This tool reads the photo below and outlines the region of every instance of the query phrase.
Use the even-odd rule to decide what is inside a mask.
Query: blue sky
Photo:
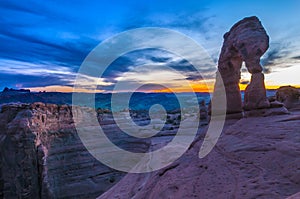
[[[0,90],[5,87],[41,89],[46,90],[67,90],[72,87],[77,72],[82,62],[89,52],[102,41],[120,32],[141,27],[158,27],[169,28],[184,33],[202,45],[216,62],[222,45],[223,35],[232,25],[244,17],[256,15],[262,22],[270,37],[270,47],[262,60],[266,75],[266,81],[268,85],[281,85],[285,84],[300,85],[300,81],[298,77],[300,65],[300,16],[299,12],[300,2],[296,0],[276,1],[272,0],[262,1],[255,0],[247,1],[203,1],[199,0],[185,1],[112,1],[47,1],[0,1]],[[173,64],[175,68],[186,64],[184,60],[176,59],[176,56],[166,52],[150,50],[141,52],[134,52],[119,58],[112,65],[106,75],[105,83],[98,89],[104,91],[112,89],[119,77],[130,72],[131,69],[138,65],[137,59],[145,64],[154,63]],[[192,80],[200,80],[189,72],[184,69],[180,71]],[[242,80],[246,83],[251,77],[243,69]],[[209,76],[216,70],[215,66],[204,72]],[[92,76],[88,81],[95,81]],[[129,73],[138,76],[139,73]]]

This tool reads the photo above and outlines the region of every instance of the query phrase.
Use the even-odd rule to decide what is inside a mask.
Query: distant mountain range
[[[23,89],[19,90],[13,89],[4,89],[0,94],[0,104],[16,102],[29,103],[39,102],[57,104],[72,104],[72,93],[50,92],[31,92],[28,90]],[[167,111],[179,109],[180,108],[179,103],[174,93],[147,93],[135,92],[131,97],[129,104],[129,109],[136,110],[149,110],[150,107],[155,104],[161,104]],[[111,93],[96,93],[95,96],[95,108],[111,109]],[[207,105],[210,100],[210,93],[196,93],[198,102],[204,100]],[[178,93],[179,96],[185,101],[185,105],[188,106],[190,100],[193,95],[190,93]],[[121,102],[126,93],[117,93],[117,97]],[[272,90],[267,90],[267,96],[274,96],[276,91]],[[91,94],[84,94],[84,97],[91,97]],[[119,109],[115,106],[115,110]],[[244,93],[242,91],[242,98]]]

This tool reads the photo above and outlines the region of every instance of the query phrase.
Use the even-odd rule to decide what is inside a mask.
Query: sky
[[[89,92],[92,85],[97,84],[97,92],[113,92],[116,83],[122,81],[124,85],[122,91],[126,91],[126,87],[132,85],[148,85],[143,87],[144,91],[167,91],[161,90],[161,84],[176,91],[186,91],[181,80],[188,80],[196,91],[204,91],[208,87],[212,87],[217,66],[217,62],[223,40],[223,34],[228,31],[233,24],[245,17],[256,15],[261,21],[270,37],[270,47],[261,60],[264,71],[267,88],[276,88],[283,85],[290,85],[299,86],[300,60],[300,1],[294,0],[278,1],[270,0],[232,1],[200,0],[178,1],[161,0],[145,1],[138,0],[116,1],[60,1],[56,0],[46,1],[31,1],[5,0],[0,2],[0,91],[5,87],[16,88],[28,88],[34,91],[52,91],[71,92],[79,69],[86,56],[99,44],[119,33],[136,28],[149,27],[168,28],[186,35],[203,47],[215,63],[198,74],[189,62],[176,54],[159,49],[147,49],[126,53],[115,60],[109,67],[100,79],[95,75],[85,76],[81,92]],[[241,78],[241,88],[245,88],[251,76],[243,66]],[[170,67],[176,71],[170,70],[164,66]],[[207,79],[205,86],[203,79]]]

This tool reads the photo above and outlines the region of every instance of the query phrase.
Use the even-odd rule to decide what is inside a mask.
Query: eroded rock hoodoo
[[[226,93],[227,103],[227,114],[237,114],[238,117],[242,117],[243,106],[245,110],[252,110],[264,108],[268,108],[270,105],[267,99],[264,81],[264,75],[262,72],[263,68],[260,64],[260,58],[265,53],[269,46],[269,38],[263,26],[257,17],[248,17],[236,23],[224,36],[224,41],[218,63],[218,69],[219,73],[216,75],[221,75],[223,80]],[[245,92],[244,107],[242,103],[241,95],[239,87],[240,75],[241,66],[244,61],[248,70],[252,75],[250,84],[246,88]],[[217,77],[214,94],[215,98],[219,95],[224,95],[220,88],[220,84]]]

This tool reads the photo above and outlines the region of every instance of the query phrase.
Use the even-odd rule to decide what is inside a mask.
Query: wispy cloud
[[[297,59],[298,56],[295,56],[295,52],[296,53],[300,52],[292,45],[291,44],[282,42],[283,43],[272,43],[271,42],[270,47],[266,53],[262,58],[261,62],[263,66],[264,70],[264,73],[268,74],[272,72],[275,72],[283,68],[287,68],[293,66],[298,63],[300,62],[300,59]]]
[[[0,68],[2,69],[0,75],[2,81],[5,82],[11,81],[14,79],[19,80],[12,85],[19,85],[16,87],[22,87],[31,88],[36,87],[55,86],[59,85],[67,87],[72,87],[75,83],[77,75],[80,75],[81,82],[78,82],[82,89],[91,90],[95,89],[97,86],[109,86],[113,83],[106,82],[101,78],[93,77],[79,74],[70,67],[55,65],[51,63],[37,64],[25,62],[8,60],[0,60]]]
[[[39,64],[35,64],[27,62],[16,61],[8,60],[1,60],[0,65],[1,69],[1,73],[8,74],[14,74],[38,76],[42,76],[53,75],[53,74],[58,75],[74,75],[74,74],[71,70],[71,68],[63,66],[52,65],[52,63]],[[49,67],[44,67],[47,66]]]

